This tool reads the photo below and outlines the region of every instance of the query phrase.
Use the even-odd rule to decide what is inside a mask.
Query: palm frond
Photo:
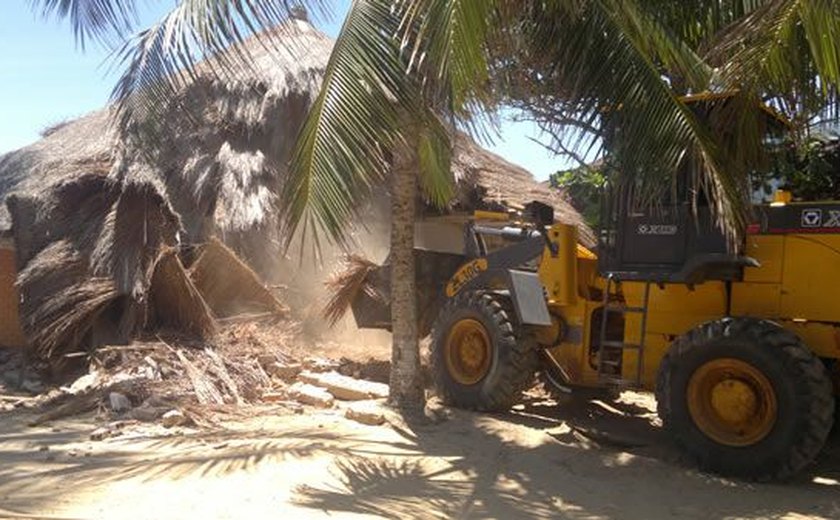
[[[701,54],[708,49],[716,35],[769,0],[646,0],[643,4],[646,11],[654,15],[657,21],[671,32],[682,42]]]
[[[388,162],[386,154],[396,144],[401,118],[401,106],[411,106],[411,94],[393,35],[397,22],[387,2],[375,0],[360,0],[354,2],[342,28],[326,70],[321,93],[312,108],[299,137],[288,180],[281,195],[285,220],[291,231],[300,225],[311,234],[326,232],[338,242],[345,242],[342,233],[355,214],[356,203],[368,193],[373,185],[384,180]]]
[[[796,111],[807,113],[822,110],[828,105],[837,106],[840,86],[840,50],[836,44],[840,35],[840,3],[830,0],[765,0],[745,16],[722,32],[709,55],[709,60],[721,67],[721,79],[727,86],[749,89],[765,98],[782,100],[784,105]]]
[[[633,41],[638,50],[651,57],[652,61],[659,63],[664,73],[672,83],[672,90],[676,91],[674,83],[677,78],[682,84],[679,88],[696,92],[707,89],[712,75],[711,67],[697,54],[691,44],[681,36],[679,28],[666,25],[661,18],[661,14],[651,10],[648,4],[634,2],[618,2],[609,7],[616,10],[616,20],[620,21],[621,30],[625,36]]]
[[[345,255],[343,265],[325,284],[330,295],[323,310],[323,316],[331,327],[341,320],[357,296],[361,291],[377,301],[382,298],[373,286],[368,283],[367,278],[370,273],[380,266],[360,255]]]
[[[421,129],[417,139],[417,143],[420,177],[420,184],[424,194],[433,205],[439,208],[444,208],[452,199],[455,189],[451,166],[453,150],[452,139],[452,133],[440,119],[438,115],[429,110],[424,123],[417,126]]]
[[[285,235],[291,239],[299,226],[317,239],[318,233],[327,233],[331,240],[344,243],[344,231],[354,219],[359,202],[367,196],[375,185],[384,182],[389,169],[391,153],[398,146],[417,146],[419,135],[423,151],[420,175],[433,200],[443,204],[451,192],[447,131],[427,102],[418,77],[407,71],[406,59],[397,36],[404,15],[387,0],[357,0],[353,4],[338,38],[325,74],[322,90],[310,113],[299,138],[288,181],[281,198],[285,221],[289,228]]]
[[[176,7],[159,21],[126,41],[116,53],[114,59],[115,66],[124,70],[111,96],[119,110],[120,127],[126,136],[164,119],[166,115],[162,110],[177,92],[195,79],[197,70],[212,76],[227,78],[235,77],[249,70],[253,63],[249,50],[251,46],[241,44],[252,38],[267,47],[282,48],[284,44],[283,31],[277,26],[291,17],[299,6],[310,9],[321,17],[329,17],[328,0],[248,0],[180,0]],[[289,52],[306,50],[290,47]],[[294,30],[293,26],[287,26],[287,30]]]
[[[411,47],[409,69],[425,79],[424,84],[429,90],[439,90],[431,93],[428,98],[446,100],[456,116],[469,120],[488,111],[495,103],[490,91],[490,69],[488,60],[487,45],[500,26],[498,15],[502,0],[486,0],[479,2],[468,0],[410,0],[402,2],[405,6],[401,28],[404,46]]]
[[[54,16],[63,19],[69,19],[78,43],[83,47],[89,39],[102,42],[109,45],[119,41],[127,34],[133,30],[138,22],[136,0],[29,0],[31,7],[46,17]]]
[[[676,172],[687,167],[690,160],[697,183],[703,185],[714,203],[719,223],[735,238],[744,230],[748,207],[745,194],[747,165],[739,162],[740,157],[729,154],[711,131],[678,96],[666,80],[662,64],[685,57],[679,44],[666,44],[667,33],[663,31],[653,39],[649,28],[655,27],[655,17],[642,8],[643,3],[605,0],[571,3],[555,0],[530,12],[532,30],[527,33],[523,60],[532,71],[531,84],[538,86],[557,110],[553,118],[544,122],[553,135],[562,135],[569,122],[581,123],[600,132],[602,146],[609,146],[614,160],[620,161],[621,182],[634,186],[635,202],[643,206],[656,206],[675,188]],[[691,71],[694,66],[689,61],[680,70]],[[701,82],[705,72],[699,69],[696,81]],[[760,143],[745,143],[743,139],[740,144],[758,147]]]

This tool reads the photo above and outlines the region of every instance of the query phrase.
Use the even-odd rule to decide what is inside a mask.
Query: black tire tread
[[[467,292],[447,301],[432,326],[432,346],[431,365],[434,382],[438,393],[445,403],[465,409],[483,411],[505,411],[520,401],[522,392],[531,386],[538,361],[535,341],[523,332],[514,319],[515,314],[508,299],[500,294],[484,292]],[[497,364],[494,368],[497,372],[494,383],[478,398],[466,396],[457,385],[447,377],[447,371],[441,351],[450,326],[450,319],[455,310],[470,309],[487,317],[492,325],[488,331],[497,348],[505,350],[504,362]]]
[[[657,410],[664,427],[672,436],[677,444],[701,469],[722,473],[734,473],[734,476],[758,480],[785,480],[800,472],[815,459],[823,447],[832,428],[835,409],[833,387],[822,361],[811,352],[795,334],[770,321],[750,318],[725,318],[698,327],[677,339],[664,357],[660,365],[656,387]],[[675,370],[679,370],[681,361],[693,350],[702,348],[712,340],[725,337],[747,339],[756,345],[762,345],[773,350],[789,368],[788,372],[794,377],[797,390],[804,398],[799,400],[800,416],[805,418],[795,442],[789,446],[786,454],[777,461],[773,468],[744,468],[740,471],[722,471],[718,464],[703,457],[685,441],[685,424],[675,424],[672,419],[670,379]]]

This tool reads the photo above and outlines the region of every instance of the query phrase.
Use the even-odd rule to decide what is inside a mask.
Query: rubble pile
[[[299,326],[285,318],[224,323],[219,333],[212,341],[201,342],[163,334],[137,341],[129,345],[100,347],[88,355],[86,371],[66,384],[50,386],[40,379],[23,360],[21,351],[0,351],[0,412],[34,411],[31,425],[36,426],[69,416],[93,413],[103,424],[91,433],[91,439],[99,440],[120,434],[129,424],[155,422],[166,428],[212,425],[215,416],[225,413],[249,414],[259,405],[283,408],[290,413],[302,413],[307,406],[322,409],[334,409],[349,419],[368,425],[379,425],[386,421],[381,407],[389,393],[385,383],[360,379],[362,373],[387,374],[387,362],[362,363],[303,355],[307,352],[299,342]]]

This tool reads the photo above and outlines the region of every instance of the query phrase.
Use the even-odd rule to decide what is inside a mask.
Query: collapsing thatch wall
[[[17,274],[17,264],[13,240],[5,233],[0,233],[0,347],[20,347],[24,345],[26,340],[20,325],[19,308],[19,294],[15,285]]]
[[[163,249],[176,246],[180,222],[170,208],[160,187],[151,181],[140,181],[138,175],[133,182],[116,182],[100,174],[92,173],[44,187],[39,193],[17,193],[7,199],[17,251],[18,262],[23,268],[17,281],[21,297],[21,321],[36,358],[53,361],[64,354],[80,350],[90,345],[127,341],[146,323],[150,288]],[[183,268],[181,278],[187,278]]]
[[[211,336],[216,330],[216,324],[209,306],[189,276],[185,276],[186,271],[175,249],[171,248],[161,252],[150,285],[150,322],[157,326],[173,328],[202,337]]]
[[[195,284],[209,306],[218,317],[226,317],[245,312],[260,312],[282,314],[288,311],[263,284],[258,275],[221,242],[216,239],[212,239],[201,247],[197,259],[190,268],[190,278]]]

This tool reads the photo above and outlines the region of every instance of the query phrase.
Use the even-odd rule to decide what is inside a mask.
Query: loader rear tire
[[[491,293],[470,292],[458,296],[448,301],[441,310],[432,328],[431,361],[433,377],[438,394],[446,404],[465,409],[485,411],[505,411],[519,401],[522,392],[532,384],[538,360],[538,353],[535,339],[523,333],[516,321],[509,300],[502,295]]]
[[[812,463],[821,450],[832,428],[835,406],[832,385],[824,365],[793,333],[772,322],[748,318],[727,318],[698,327],[676,340],[660,365],[656,391],[659,416],[680,449],[703,470],[736,477],[759,480],[783,480],[791,477]]]

